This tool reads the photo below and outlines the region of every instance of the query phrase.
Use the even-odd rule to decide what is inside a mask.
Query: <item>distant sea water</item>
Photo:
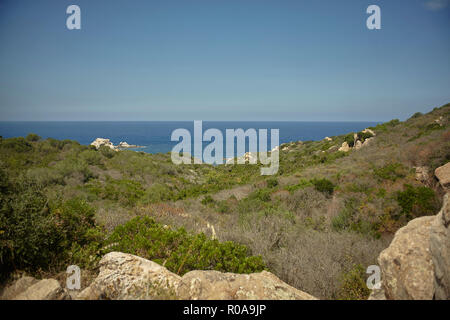
[[[109,138],[116,146],[121,140],[133,145],[145,146],[144,148],[134,149],[149,153],[168,153],[177,142],[170,142],[172,131],[178,128],[184,128],[189,130],[193,140],[193,121],[176,121],[122,122],[73,122],[0,122],[0,135],[4,138],[24,136],[30,133],[35,133],[44,138],[52,138],[60,140],[68,139],[75,140],[84,145],[88,145],[97,138]],[[216,128],[222,131],[225,141],[225,129],[234,129],[241,128],[245,130],[250,128],[259,129],[268,129],[268,134],[270,138],[270,129],[279,129],[280,139],[280,144],[295,141],[321,140],[327,136],[333,136],[360,131],[371,126],[375,126],[378,122],[301,122],[279,121],[257,121],[253,122],[233,121],[203,121],[203,132],[209,128]]]

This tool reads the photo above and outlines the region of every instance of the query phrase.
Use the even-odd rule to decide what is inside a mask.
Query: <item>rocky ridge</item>
[[[369,299],[418,300],[450,300],[450,194],[447,183],[449,163],[435,170],[439,182],[446,192],[441,210],[437,215],[420,217],[412,220],[405,226],[397,231],[394,238],[389,247],[382,251],[378,259],[382,274],[381,289],[373,291]]]

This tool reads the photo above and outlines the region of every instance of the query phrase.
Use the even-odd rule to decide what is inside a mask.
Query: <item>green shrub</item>
[[[25,139],[28,141],[32,142],[36,142],[40,140],[42,138],[38,135],[33,133],[31,133],[27,135]]]
[[[349,199],[347,200],[346,200],[344,208],[340,211],[338,215],[332,218],[331,224],[333,229],[336,231],[340,231],[348,229],[351,225],[352,223],[352,219],[356,211],[356,201],[353,199]]]
[[[262,189],[258,189],[250,194],[248,198],[252,200],[258,200],[263,202],[267,202],[271,200],[270,193],[271,195],[271,190],[266,188],[260,188]]]
[[[222,200],[224,201],[219,201],[217,204],[217,211],[220,213],[228,213],[230,212],[230,208],[226,200]]]
[[[342,274],[341,279],[341,283],[338,295],[338,299],[345,300],[367,300],[368,296],[370,295],[370,291],[367,287],[365,279],[366,275],[363,266],[360,264],[355,264],[350,270]]]
[[[348,143],[347,144],[351,147],[353,147],[355,142],[354,135],[354,133],[349,133],[351,134],[347,134],[344,138],[344,141]]]
[[[307,187],[313,186],[313,184],[309,181],[305,179],[301,179],[299,183],[295,185],[285,187],[285,191],[286,190],[292,193],[293,192],[297,190],[306,188]]]
[[[48,168],[32,168],[28,170],[26,174],[30,179],[34,181],[39,185],[43,186],[44,187],[54,184],[58,184],[63,185],[64,181],[63,177],[60,173],[55,170]]]
[[[45,195],[39,187],[28,181],[24,181],[10,186],[0,196],[0,267],[2,276],[6,276],[9,272],[15,269],[36,269],[40,267],[47,267],[55,259],[62,236],[58,233],[54,218],[50,213]]]
[[[59,149],[60,150],[64,147],[65,143],[64,141],[58,140],[51,138],[47,138],[47,140],[53,148]]]
[[[380,168],[374,168],[373,171],[376,177],[377,176],[379,179],[384,180],[388,180],[395,181],[399,178],[403,178],[407,175],[408,171],[406,167],[403,165],[399,163],[392,163]]]
[[[385,132],[394,127],[401,123],[400,122],[399,119],[394,119],[390,121],[385,123],[379,124],[375,127],[371,127],[370,129],[375,129],[379,131],[383,131]]]
[[[166,201],[173,200],[175,196],[173,190],[168,186],[163,184],[157,183],[146,189],[144,194],[141,200],[143,204],[155,203],[163,201]]]
[[[267,179],[267,187],[269,188],[273,188],[277,186],[278,184],[278,180],[275,178],[269,178],[271,179]]]
[[[418,112],[414,113],[410,118],[411,119],[413,119],[421,117],[423,114],[424,113]]]
[[[109,159],[113,158],[116,154],[117,152],[106,146],[102,145],[98,150],[103,156]]]
[[[2,149],[6,149],[12,152],[23,153],[27,152],[32,150],[32,145],[22,137],[16,137],[18,138],[14,138],[4,139],[0,145]]]
[[[373,136],[373,134],[369,132],[360,132],[356,135],[358,135],[358,139],[362,141],[363,142],[367,139],[372,138]]]
[[[206,195],[201,201],[202,204],[205,205],[211,204],[215,202],[213,198],[209,195]]]
[[[88,230],[95,227],[95,209],[89,205],[86,201],[80,198],[73,198],[61,203],[53,204],[52,207],[52,214],[56,217],[60,232],[64,237],[65,242],[64,247],[70,247],[73,242],[77,243],[81,245],[87,244],[89,239],[87,235]]]
[[[133,206],[137,204],[137,202],[143,200],[144,204],[145,203],[153,202],[146,198],[144,200],[144,196],[151,196],[155,198],[161,196],[148,191],[154,190],[158,190],[155,186],[146,191],[145,190],[140,182],[132,180],[124,179],[117,180],[113,179],[107,179],[107,181],[103,184],[97,181],[93,181],[86,185],[87,190],[92,194],[103,199],[106,199],[114,201],[118,201],[121,205],[126,206]]]
[[[80,182],[85,183],[91,179],[96,177],[89,168],[87,163],[83,161],[78,161],[77,159],[70,157],[56,163],[53,168],[64,178],[73,177],[73,176],[80,177],[82,181]]]
[[[78,154],[79,159],[89,165],[98,166],[102,164],[102,157],[100,153],[95,150],[85,150]]]
[[[314,186],[317,191],[330,195],[334,192],[335,185],[329,180],[324,178],[320,179],[312,179],[311,182]]]
[[[231,242],[221,242],[209,239],[203,234],[192,235],[186,232],[183,228],[175,230],[162,226],[149,217],[137,217],[123,225],[116,228],[109,238],[109,242],[114,244],[110,250],[131,253],[156,262],[166,267],[171,271],[181,275],[192,270],[216,270],[224,272],[245,273],[258,272],[264,270],[265,266],[260,256],[249,256],[249,251],[247,247]]]
[[[1,175],[7,182],[2,185],[0,197],[0,262],[1,276],[7,276],[12,270],[21,270],[32,271],[54,267],[67,256],[70,249],[75,242],[81,245],[89,243],[88,230],[94,226],[94,210],[80,199],[74,199],[49,206],[49,201],[45,195],[41,186],[29,179],[17,179],[10,183],[4,171]]]
[[[398,202],[402,209],[402,214],[404,215],[409,219],[421,216],[430,215],[436,214],[439,209],[439,202],[434,191],[430,188],[422,186],[416,187],[406,184],[404,186],[404,191],[398,191],[396,194],[397,203]]]

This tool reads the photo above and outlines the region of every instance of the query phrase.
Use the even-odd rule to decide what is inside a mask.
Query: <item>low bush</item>
[[[33,133],[31,133],[27,135],[25,139],[26,140],[31,142],[35,142],[40,140],[42,138],[38,135]]]
[[[344,208],[340,211],[338,215],[332,218],[331,224],[333,229],[336,231],[342,231],[348,229],[351,225],[352,223],[352,219],[356,211],[356,200],[351,198],[346,200]]]
[[[366,300],[370,294],[370,289],[368,289],[366,283],[365,278],[366,276],[364,268],[361,264],[358,264],[353,266],[350,270],[342,274],[341,279],[341,284],[338,295],[338,299],[345,300]]]
[[[201,201],[201,202],[203,205],[207,205],[211,204],[215,202],[213,198],[209,195],[206,195]]]
[[[273,188],[277,186],[278,184],[278,180],[275,178],[270,178],[272,179],[268,179],[267,182],[267,187],[269,188]]]
[[[100,148],[98,150],[103,156],[109,159],[113,158],[116,154],[117,152],[113,150],[109,147],[102,145],[104,146],[100,146]]]
[[[306,188],[307,187],[313,186],[313,185],[310,181],[303,179],[302,178],[298,184],[285,187],[286,190],[292,193],[293,192],[297,190]]]
[[[0,175],[7,180],[8,187],[2,189],[0,196],[0,261],[1,277],[6,277],[12,270],[19,270],[32,271],[54,267],[67,256],[70,249],[75,242],[82,245],[89,243],[88,230],[94,227],[94,210],[86,203],[79,199],[74,199],[49,205],[49,201],[45,195],[41,186],[37,184],[32,180],[19,178],[12,183],[4,172]]]
[[[347,144],[351,147],[353,147],[355,142],[354,135],[353,133],[349,133],[351,134],[347,134],[344,138],[344,141],[348,143]]]
[[[400,178],[404,178],[407,174],[408,172],[407,168],[403,165],[399,163],[392,163],[390,164],[383,166],[385,167],[375,168],[373,169],[374,175],[380,179],[381,180],[388,180],[395,181]]]
[[[270,193],[271,195],[271,190],[266,188],[260,188],[262,189],[257,189],[257,190],[250,194],[248,198],[251,200],[258,200],[264,202],[268,202],[271,200]]]
[[[430,215],[436,214],[439,209],[439,202],[434,191],[427,187],[422,186],[416,187],[406,184],[404,187],[404,191],[398,191],[396,194],[396,198],[398,202],[402,209],[402,214],[406,216],[409,220],[410,219],[421,216]]]
[[[173,230],[157,223],[149,217],[138,217],[131,220],[124,225],[117,227],[111,235],[109,241],[112,245],[111,250],[131,253],[156,262],[163,265],[171,271],[181,275],[192,270],[215,270],[224,272],[245,273],[260,272],[266,268],[260,256],[251,256],[248,247],[230,242],[221,242],[209,239],[203,234],[192,235],[186,232],[184,228]]]
[[[414,113],[410,118],[411,119],[413,119],[421,117],[423,114],[424,113],[418,112]]]
[[[368,132],[358,132],[357,136],[359,137],[357,138],[363,142],[367,139],[372,138],[373,136],[373,134],[367,131]]]
[[[90,149],[82,151],[79,155],[78,154],[79,159],[89,165],[98,166],[102,164],[102,157],[101,153],[100,153],[95,150],[88,150]]]
[[[217,204],[217,211],[220,213],[229,213],[230,211],[230,207],[227,201],[225,200],[221,201],[220,200]]]
[[[32,150],[32,145],[26,140],[22,137],[19,137],[15,138],[11,138],[2,140],[2,142],[0,146],[2,149],[6,149],[11,152],[23,153],[28,152]]]
[[[320,179],[312,179],[311,182],[314,186],[316,190],[325,194],[330,195],[334,192],[335,185],[329,180],[324,178]]]

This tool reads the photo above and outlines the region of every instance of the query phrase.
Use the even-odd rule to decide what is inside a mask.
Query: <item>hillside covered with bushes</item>
[[[68,265],[77,264],[88,274],[95,274],[98,262],[103,255],[112,251],[131,253],[157,262],[180,275],[196,269],[241,273],[269,270],[291,286],[323,299],[366,299],[369,293],[365,285],[365,268],[375,263],[379,253],[388,246],[395,231],[416,217],[436,214],[441,206],[442,191],[433,176],[434,169],[450,161],[450,103],[425,114],[417,113],[404,122],[393,120],[364,131],[317,141],[294,142],[280,145],[280,168],[276,176],[261,176],[257,165],[173,165],[169,154],[150,154],[125,150],[116,152],[106,147],[96,148],[68,140],[42,139],[35,134],[0,140],[0,260],[2,281],[7,282],[15,272],[23,271],[36,275],[63,273]],[[349,151],[342,151],[343,144],[347,144]]]

